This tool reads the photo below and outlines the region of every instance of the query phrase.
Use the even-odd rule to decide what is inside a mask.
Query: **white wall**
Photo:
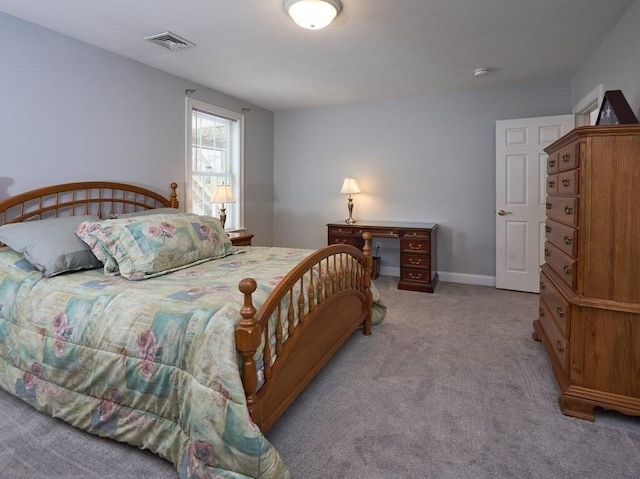
[[[34,188],[71,181],[100,180],[124,181],[148,187],[166,195],[172,181],[178,182],[180,194],[184,194],[185,172],[185,89],[197,89],[193,97],[239,113],[244,108],[252,108],[245,116],[245,160],[246,202],[245,223],[255,234],[255,244],[271,244],[273,233],[273,113],[234,98],[201,87],[190,82],[5,14],[0,14],[0,60],[0,199]]]
[[[395,100],[275,113],[275,215],[274,244],[287,246],[316,248],[326,244],[326,223],[347,218],[346,198],[339,193],[343,178],[351,174],[357,178],[363,193],[354,197],[356,219],[409,221],[438,223],[438,269],[443,272],[491,277],[495,275],[495,120],[566,114],[571,112],[570,79],[543,84],[504,88],[492,88]],[[397,242],[383,241],[382,268],[398,265]]]
[[[636,0],[623,15],[617,24],[600,45],[581,67],[573,79],[573,103],[576,104],[601,82],[604,86],[604,90],[621,90],[637,117],[640,118],[640,0]]]

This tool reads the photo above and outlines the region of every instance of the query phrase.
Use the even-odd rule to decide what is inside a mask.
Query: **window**
[[[243,228],[243,200],[242,196],[243,184],[243,115],[191,99],[187,99],[187,207],[187,211],[204,215],[219,216],[221,207],[226,208],[226,217],[225,229],[233,230]],[[217,185],[230,185],[235,203],[216,204],[210,201]]]

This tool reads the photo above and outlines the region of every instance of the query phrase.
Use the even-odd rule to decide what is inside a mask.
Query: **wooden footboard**
[[[251,277],[241,281],[239,287],[244,296],[244,306],[241,310],[242,319],[236,331],[236,346],[243,358],[242,379],[252,420],[265,432],[354,331],[361,325],[365,335],[371,334],[371,307],[370,274],[371,268],[370,233],[364,233],[365,245],[363,251],[348,245],[332,245],[316,251],[297,266],[282,280],[257,313],[250,296],[256,290],[257,284]],[[264,370],[264,383],[258,392],[258,373],[254,357],[263,340],[265,344],[262,355]],[[272,335],[276,338],[274,351],[269,340]]]

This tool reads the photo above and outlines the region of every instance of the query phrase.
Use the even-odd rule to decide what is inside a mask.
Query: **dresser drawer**
[[[418,254],[403,253],[401,256],[401,261],[402,267],[428,269],[430,266],[430,255]]]
[[[576,228],[548,219],[546,222],[546,239],[565,253],[574,258],[577,258],[577,239],[578,231]]]
[[[548,175],[546,182],[546,191],[547,195],[556,195],[558,192],[558,174]]]
[[[549,196],[546,203],[547,217],[568,225],[577,226],[578,216],[578,197],[571,197]]]
[[[570,145],[558,151],[558,171],[560,172],[571,169],[579,167],[580,163],[579,153],[580,151],[579,147],[580,143],[577,141]]]
[[[559,362],[566,375],[567,367],[567,339],[562,333],[553,319],[553,316],[547,305],[545,304],[544,300],[540,299],[539,306],[539,320],[550,343],[548,346],[552,349],[556,358]]]
[[[417,239],[403,237],[400,242],[401,250],[402,252],[415,253],[429,253],[430,249],[430,241],[425,238],[415,238]]]
[[[571,313],[570,304],[562,295],[545,274],[541,272],[540,281],[540,294],[542,299],[548,307],[550,313],[562,332],[567,336],[569,336],[570,330],[570,317]]]
[[[566,283],[574,289],[577,287],[576,282],[577,274],[576,269],[576,260],[573,258],[567,255],[547,241],[545,244],[545,261]]]
[[[557,193],[563,195],[575,195],[579,193],[579,169],[575,169],[559,173],[557,176]]]
[[[559,154],[557,151],[550,154],[549,155],[547,159],[547,174],[550,175],[558,172],[558,162]]]
[[[429,269],[405,268],[401,268],[400,274],[401,276],[400,280],[403,281],[413,282],[420,283],[429,283],[431,280],[431,273]]]

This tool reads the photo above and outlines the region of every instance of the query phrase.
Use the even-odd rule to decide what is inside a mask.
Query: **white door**
[[[546,161],[547,156],[543,149],[572,129],[576,123],[574,115],[558,116],[496,121],[496,288],[532,292],[539,292],[539,266],[544,263]]]

